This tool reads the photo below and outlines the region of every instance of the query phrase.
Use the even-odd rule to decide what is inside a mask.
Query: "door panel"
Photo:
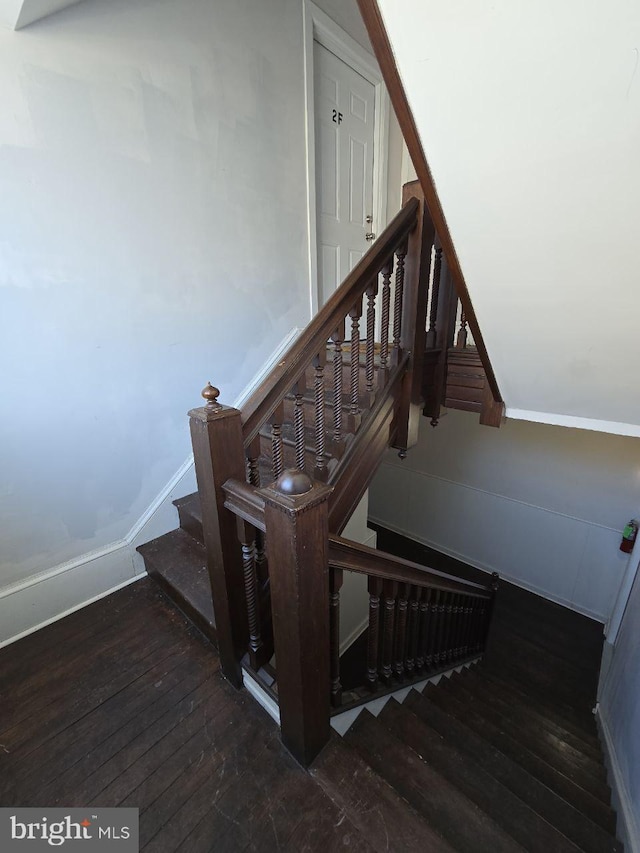
[[[318,271],[320,304],[324,304],[368,248],[364,234],[373,227],[366,220],[373,212],[374,125],[375,87],[324,47],[314,41],[315,83],[316,172]]]

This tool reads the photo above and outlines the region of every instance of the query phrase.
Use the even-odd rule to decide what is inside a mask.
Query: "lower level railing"
[[[225,507],[237,516],[243,551],[246,600],[250,626],[246,662],[254,671],[264,663],[255,591],[258,578],[256,565],[257,541],[263,534],[267,542],[271,612],[275,656],[267,675],[280,708],[283,741],[300,762],[307,765],[328,740],[330,713],[354,706],[478,657],[484,651],[497,584],[497,574],[491,587],[464,581],[327,533],[328,501],[332,487],[313,481],[301,471],[287,470],[273,486],[259,490],[242,481],[225,482]],[[367,576],[369,610],[366,673],[362,684],[343,693],[340,674],[340,592],[345,571]]]
[[[370,548],[332,536],[329,543],[331,652],[331,701],[334,709],[360,704],[376,695],[422,680],[478,656],[484,649],[491,614],[494,592],[493,588],[459,580]],[[366,675],[361,685],[351,685],[349,693],[343,693],[340,675],[340,594],[344,570],[366,575],[369,600],[366,651]]]

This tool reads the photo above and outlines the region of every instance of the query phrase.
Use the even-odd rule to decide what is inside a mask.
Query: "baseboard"
[[[139,545],[171,531],[178,526],[178,515],[171,501],[196,489],[192,454],[171,478],[132,527],[124,538],[110,544],[99,550],[85,554],[0,590],[0,648],[50,624],[146,575],[140,558],[135,549]],[[267,376],[300,334],[301,329],[294,327],[283,339],[261,369],[239,395],[233,405],[239,409]]]
[[[130,544],[123,540],[98,551],[90,553],[5,588],[0,591],[0,649],[112,593],[144,576],[135,571]]]
[[[582,607],[559,596],[554,596],[546,590],[514,576],[508,574],[494,566],[488,565],[474,559],[465,554],[423,537],[418,536],[415,532],[405,530],[387,521],[370,515],[369,522],[405,537],[467,564],[472,567],[489,574],[497,571],[502,579],[512,584],[594,620],[604,625],[604,620],[601,615]]]
[[[623,843],[626,853],[640,853],[640,815],[636,813],[632,799],[621,771],[612,737],[606,721],[602,714],[601,706],[599,704],[596,717],[602,735],[601,739],[604,747],[605,761],[609,774],[609,781],[612,791],[612,800],[618,816],[617,833],[619,840]]]

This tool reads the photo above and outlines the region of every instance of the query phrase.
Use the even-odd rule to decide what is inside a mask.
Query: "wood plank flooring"
[[[237,692],[220,676],[216,651],[166,600],[151,580],[142,580],[0,651],[0,806],[132,806],[140,808],[140,848],[146,851],[227,851],[348,849],[362,851],[371,849],[344,813],[281,747],[277,727],[245,691]]]

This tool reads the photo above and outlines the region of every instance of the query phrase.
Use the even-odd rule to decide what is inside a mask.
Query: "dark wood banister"
[[[363,295],[372,279],[377,276],[382,265],[393,253],[401,241],[412,229],[418,214],[419,202],[412,198],[400,211],[335,292],[263,383],[255,391],[242,408],[243,439],[246,446],[254,439],[271,413],[290,390],[314,357],[326,344],[327,340],[352,307],[355,301]]]
[[[485,370],[488,384],[494,399],[498,404],[504,402],[500,391],[479,326],[456,250],[440,201],[435,184],[405,91],[400,76],[386,29],[376,0],[357,0],[358,5],[400,126],[425,197],[425,202],[439,238],[459,297]]]
[[[242,682],[241,660],[257,674],[275,651],[282,739],[297,760],[307,766],[329,739],[330,704],[339,705],[339,593],[344,569],[368,575],[370,619],[374,601],[384,595],[384,633],[380,638],[380,668],[374,660],[367,668],[389,685],[389,678],[403,675],[408,596],[412,596],[409,635],[417,643],[415,619],[420,618],[420,642],[429,645],[418,671],[448,664],[482,648],[493,599],[488,589],[353,543],[338,536],[361,497],[388,445],[404,454],[417,440],[431,262],[436,235],[417,186],[405,188],[403,208],[240,411],[218,403],[219,390],[210,385],[203,391],[207,405],[189,412],[222,671],[238,687]],[[313,369],[314,456],[307,462],[303,393],[309,368]],[[282,427],[286,407],[292,401],[296,468],[286,470]],[[331,468],[325,463],[326,416],[325,389],[329,386],[332,396],[334,439],[338,450]],[[262,428],[270,423],[270,444],[263,457],[271,466],[265,478],[260,469]],[[375,299],[382,302],[380,353],[375,355]],[[364,314],[367,328],[364,364],[358,328]],[[333,367],[331,381],[327,384],[324,370],[328,349]],[[350,436],[347,440],[339,427],[342,415],[348,419]],[[350,342],[348,360],[341,357],[346,330]],[[395,274],[394,301],[390,304],[390,277]],[[348,365],[348,393],[343,389],[344,368]],[[361,370],[367,371],[364,390],[360,384]],[[407,673],[412,671],[412,658],[406,657]],[[391,614],[398,607],[397,630]],[[393,329],[389,325],[389,309],[393,308]],[[370,636],[377,637],[374,618]]]
[[[470,597],[491,598],[491,587],[459,579],[442,572],[412,562],[364,545],[359,544],[335,535],[329,535],[329,566],[334,569],[341,569],[380,578],[448,592],[463,592]]]
[[[439,571],[351,541],[342,537],[329,534],[329,566],[334,569],[342,569],[385,579],[448,592],[463,592],[472,597],[490,598],[491,586],[463,580]],[[238,480],[230,479],[223,486],[226,496],[225,507],[260,530],[265,531],[265,500],[253,486]]]

